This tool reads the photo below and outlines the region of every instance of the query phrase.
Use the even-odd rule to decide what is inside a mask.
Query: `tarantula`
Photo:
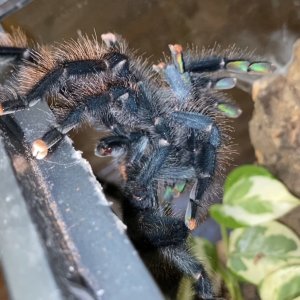
[[[171,58],[154,66],[154,70],[128,50],[126,42],[118,35],[110,33],[101,35],[103,43],[83,36],[56,46],[48,47],[38,46],[33,49],[28,47],[25,37],[18,31],[11,35],[5,34],[0,39],[0,54],[15,58],[16,64],[14,75],[1,90],[0,115],[8,114],[31,107],[40,100],[55,99],[52,109],[58,123],[41,138],[35,141],[32,146],[32,155],[39,159],[45,158],[49,149],[59,142],[69,131],[85,122],[108,132],[107,136],[100,140],[95,151],[98,156],[114,156],[118,163],[124,180],[123,190],[125,197],[123,204],[124,221],[128,228],[128,234],[158,282],[163,282],[162,287],[172,295],[177,291],[174,282],[184,275],[190,276],[195,282],[194,286],[196,294],[203,299],[214,299],[214,294],[211,282],[204,268],[191,254],[186,241],[189,231],[196,227],[197,217],[207,208],[206,200],[216,187],[217,179],[222,175],[223,163],[230,155],[228,148],[230,138],[225,120],[226,116],[235,117],[241,112],[217,90],[233,88],[236,82],[235,78],[220,76],[220,71],[264,74],[270,72],[272,68],[270,63],[263,61],[250,62],[244,58],[241,53],[229,51],[224,53],[215,51],[199,53],[190,49],[183,53],[181,45],[169,45]],[[165,206],[159,194],[160,187],[174,187],[179,182],[192,185],[185,219],[174,215]]]

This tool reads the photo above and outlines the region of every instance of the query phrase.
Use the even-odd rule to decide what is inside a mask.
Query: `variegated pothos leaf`
[[[211,214],[214,219],[225,226],[233,228],[256,225],[270,221],[278,218],[289,212],[294,208],[300,205],[299,199],[293,196],[281,182],[273,178],[265,176],[254,176],[242,178],[229,187],[225,193],[223,205],[215,205],[211,207]]]
[[[278,222],[272,222],[251,227],[235,229],[230,235],[229,244],[228,267],[236,274],[240,277],[254,284],[258,284],[270,273],[288,264],[295,263],[300,263],[300,239],[290,229]]]
[[[295,265],[289,265],[279,269],[273,272],[265,278],[260,286],[259,290],[260,296],[262,300],[270,300],[268,299],[277,300],[293,300],[300,299],[300,263]]]

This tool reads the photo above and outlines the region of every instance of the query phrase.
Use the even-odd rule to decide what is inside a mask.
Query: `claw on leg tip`
[[[108,48],[109,47],[110,47],[117,42],[117,38],[115,34],[108,32],[109,33],[105,33],[101,35],[101,38]]]
[[[193,230],[196,229],[197,225],[196,219],[193,218],[189,220],[187,226],[189,230]]]
[[[182,53],[183,49],[181,45],[177,44],[171,45],[173,44],[170,44],[168,45],[171,52],[171,53],[176,54]]]
[[[48,147],[46,143],[43,140],[39,139],[35,141],[34,141],[32,145],[32,154],[35,158],[40,159],[42,159],[46,157],[48,153]]]

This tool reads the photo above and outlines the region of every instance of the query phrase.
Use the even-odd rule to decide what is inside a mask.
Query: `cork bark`
[[[300,197],[300,39],[294,44],[293,57],[290,63],[281,74],[277,74],[257,80],[253,86],[252,94],[254,102],[254,111],[252,119],[250,122],[250,137],[255,150],[256,157],[259,164],[265,166],[278,178],[284,182],[291,192]]]

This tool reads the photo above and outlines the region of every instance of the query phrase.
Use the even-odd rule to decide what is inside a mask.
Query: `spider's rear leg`
[[[158,282],[162,281],[163,287],[166,283],[165,281],[168,277],[171,281],[170,290],[171,294],[175,287],[176,277],[173,273],[175,268],[179,274],[191,277],[195,281],[194,288],[197,295],[203,299],[214,299],[211,282],[204,268],[192,255],[189,251],[186,242],[188,235],[188,230],[183,221],[173,217],[159,215],[157,210],[150,207],[142,209],[136,207],[137,203],[136,200],[127,201],[123,204],[124,220],[128,228],[128,233],[136,247],[140,250],[142,256],[148,264]],[[161,261],[158,267],[157,263],[157,259]],[[154,254],[158,252],[158,257]],[[151,203],[150,199],[147,203]]]
[[[187,275],[194,278],[196,282],[195,288],[198,295],[205,299],[213,299],[212,287],[209,279],[204,269],[192,256],[187,250],[186,241],[188,230],[184,222],[180,219],[164,215],[160,210],[158,205],[155,185],[155,181],[164,168],[168,168],[167,160],[172,150],[171,146],[164,146],[153,152],[141,166],[137,161],[128,171],[128,175],[129,179],[125,189],[127,196],[123,206],[124,220],[128,227],[128,232],[138,249],[142,250],[142,256],[147,261],[158,280],[165,278],[171,278],[174,289],[174,279],[171,273],[165,273],[161,270],[176,269],[182,275]],[[157,262],[152,264],[147,253],[153,254],[157,252],[160,253],[158,259],[162,259],[162,263],[157,272]]]
[[[179,246],[170,246],[160,250],[163,256],[181,272],[181,274],[192,278],[194,281],[194,288],[197,295],[199,297],[206,300],[211,299],[215,299],[212,284],[210,279],[207,273],[204,268],[190,253],[186,244],[184,243]]]
[[[146,200],[150,207],[141,209],[137,209],[136,199],[130,200],[123,204],[124,221],[128,227],[128,233],[138,249],[146,251],[158,249],[162,247],[181,245],[186,239],[188,235],[188,230],[183,221],[174,217],[161,215],[158,210],[151,207],[151,201],[152,200]]]
[[[30,49],[28,48],[19,47],[5,46],[0,46],[0,57],[11,58],[13,58],[19,61],[22,59],[29,59],[30,57]]]
[[[1,116],[14,113],[25,109],[29,107],[29,105],[27,99],[22,97],[16,96],[18,97],[12,96],[10,100],[0,103],[0,116]],[[5,94],[7,95],[2,95],[5,97],[10,97],[9,93]]]
[[[32,155],[38,159],[43,159],[47,156],[48,152],[48,150],[56,144],[61,141],[68,132],[82,122],[82,118],[81,114],[76,112],[76,113],[71,114],[59,125],[58,126],[51,129],[43,135],[44,136],[40,139],[35,140],[32,144]]]
[[[109,117],[106,111],[107,106],[110,100],[110,96],[109,93],[103,93],[103,94],[86,97],[85,99],[80,99],[83,101],[75,101],[82,104],[76,106],[76,105],[67,112],[65,117],[60,121],[59,120],[58,126],[55,127],[46,132],[42,138],[37,140],[33,142],[32,147],[32,153],[37,159],[41,159],[45,158],[48,152],[48,149],[52,147],[56,144],[72,129],[80,124],[85,121],[86,117],[94,118],[96,113],[97,116],[102,116],[101,123],[109,123]]]
[[[27,100],[21,100],[19,96],[14,96],[0,104],[0,115],[13,113],[19,110],[23,110],[34,105],[39,101],[49,94],[54,95],[58,93],[66,86],[68,81],[70,78],[83,77],[89,75],[97,74],[104,75],[108,69],[117,73],[128,74],[128,69],[129,67],[127,57],[123,54],[116,52],[112,52],[104,55],[102,59],[89,59],[74,61],[64,61],[51,70],[34,85],[22,98]]]
[[[184,73],[199,73],[216,72],[222,70],[235,73],[239,73],[262,74],[262,75],[270,73],[274,70],[274,66],[270,63],[266,61],[249,61],[243,58],[230,58],[219,56],[215,56],[199,59],[189,60],[188,61],[184,55],[182,46],[178,44],[173,45],[169,45],[172,57],[173,63],[178,73],[183,77],[183,81],[187,82],[188,75]],[[158,69],[164,69],[165,73],[168,73],[167,70],[170,65],[167,66],[163,64],[158,65]],[[172,83],[172,80],[169,81]]]
[[[113,129],[115,131],[123,132],[120,125],[109,111],[109,106],[111,102],[119,102],[123,99],[124,91],[128,91],[130,90],[122,87],[121,89],[112,86],[110,89],[104,92],[101,92],[86,96],[76,95],[71,101],[73,104],[71,108],[62,108],[66,110],[64,118],[60,121],[56,127],[48,131],[42,138],[35,141],[32,146],[32,154],[39,159],[43,159],[47,154],[49,149],[57,143],[72,129],[87,120],[91,122],[96,122],[107,127],[109,129]],[[109,145],[105,145],[100,143],[99,148],[96,149],[96,153],[101,156],[102,154],[111,155],[110,150],[116,149],[119,143],[120,148],[122,143],[125,143],[126,137],[121,141],[121,134],[114,134],[115,141],[112,140],[113,136],[105,141],[110,143],[112,148],[110,149]],[[119,130],[115,129],[119,128]]]

